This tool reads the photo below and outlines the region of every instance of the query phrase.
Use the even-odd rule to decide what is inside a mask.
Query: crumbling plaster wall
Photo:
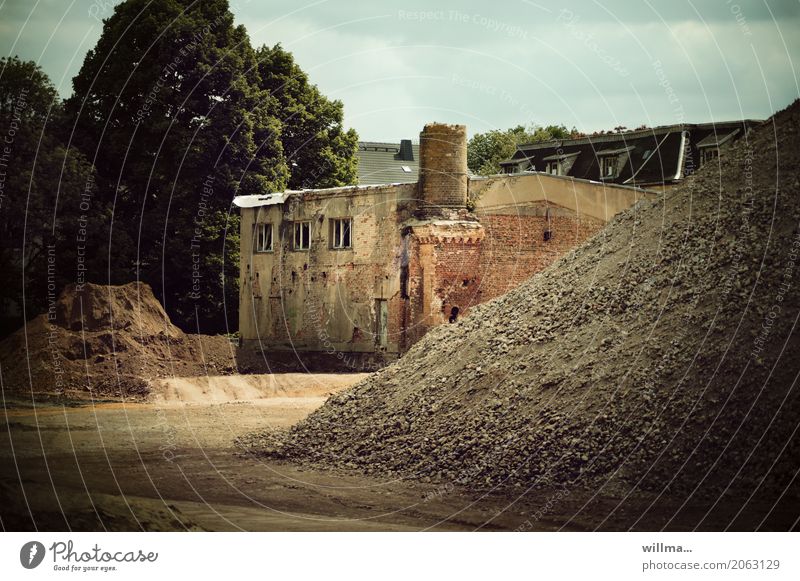
[[[400,338],[396,328],[402,314],[398,274],[402,249],[401,224],[409,218],[416,194],[415,183],[365,188],[339,188],[328,193],[310,192],[289,199],[282,205],[242,210],[242,253],[240,304],[240,331],[244,341],[259,341],[274,349],[325,351],[330,354],[376,351],[377,312],[379,299],[387,301],[389,321],[396,323],[386,336],[389,341],[382,348],[389,353],[398,353]],[[352,248],[334,250],[330,245],[330,222],[336,218],[352,218]],[[253,253],[253,226],[256,219],[273,224],[273,252]],[[295,221],[311,221],[311,239],[308,251],[292,249],[293,231]]]

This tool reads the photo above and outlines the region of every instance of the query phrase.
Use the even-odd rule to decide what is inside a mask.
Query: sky
[[[416,139],[424,124],[433,121],[466,124],[470,134],[522,125],[562,124],[586,132],[615,128],[767,117],[800,96],[800,0],[569,0],[558,2],[519,0],[474,1],[374,0],[229,0],[237,23],[246,26],[254,46],[282,44],[326,95],[344,102],[346,126],[355,128],[362,140]],[[71,94],[71,79],[102,32],[102,20],[114,12],[112,0],[0,0],[0,53],[38,62],[64,96]]]

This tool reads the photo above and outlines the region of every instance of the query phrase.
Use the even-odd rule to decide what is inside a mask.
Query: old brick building
[[[602,228],[606,221],[649,193],[639,189],[543,174],[470,178],[466,167],[466,127],[429,123],[419,136],[419,182],[283,192],[264,196],[239,196],[234,202],[242,208],[240,321],[242,366],[258,369],[279,369],[288,367],[363,369],[380,365],[401,355],[431,327],[465,316],[471,307],[505,293]]]

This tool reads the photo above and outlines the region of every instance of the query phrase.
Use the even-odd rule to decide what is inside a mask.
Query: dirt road
[[[540,490],[482,494],[445,483],[433,484],[382,480],[355,474],[313,470],[295,465],[241,456],[232,444],[235,437],[269,426],[284,427],[295,423],[322,404],[329,393],[348,387],[358,376],[287,376],[266,378],[166,380],[157,402],[145,404],[103,403],[84,405],[4,399],[0,439],[0,517],[4,530],[358,530],[565,530],[693,528],[699,521],[701,529],[754,528],[753,516],[734,517],[722,502],[703,520],[706,507],[692,506],[680,510],[664,499],[647,511],[651,498],[594,497],[590,491]],[[775,510],[765,525],[780,527],[780,510]]]

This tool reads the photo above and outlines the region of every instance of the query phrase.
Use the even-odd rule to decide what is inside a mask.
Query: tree
[[[97,170],[98,208],[111,207],[114,214],[96,217],[107,221],[111,238],[102,250],[108,267],[88,274],[96,282],[122,283],[137,278],[149,282],[176,323],[185,328],[216,331],[225,329],[224,306],[234,317],[238,307],[238,215],[231,212],[231,201],[236,194],[263,194],[284,189],[290,176],[283,152],[277,100],[260,87],[259,65],[243,26],[235,26],[226,0],[128,0],[114,9],[95,48],[88,53],[78,75],[73,80],[74,92],[65,105],[75,135],[74,144],[93,160]]]
[[[563,139],[578,136],[577,129],[568,130],[564,125],[534,126],[529,128],[519,125],[504,131],[500,130],[492,130],[485,133],[476,134],[470,139],[467,150],[468,166],[471,171],[480,175],[491,175],[501,172],[500,162],[511,157],[516,150],[518,145],[543,142],[555,139]]]
[[[289,187],[293,189],[334,187],[357,183],[357,155],[358,137],[353,128],[346,131],[343,127],[343,106],[340,101],[327,99],[316,86],[310,83],[308,77],[294,61],[293,56],[278,44],[271,48],[263,46],[256,51],[261,81],[261,87],[277,100],[277,114],[282,126],[281,139],[290,170]]]
[[[0,303],[10,326],[20,323],[22,313],[30,317],[42,312],[65,284],[78,280],[87,264],[81,246],[96,226],[83,220],[82,201],[91,198],[94,192],[94,176],[91,166],[80,152],[67,150],[57,136],[62,108],[55,87],[36,63],[12,57],[0,59],[0,130],[2,137],[0,148],[0,268],[4,274],[5,283],[0,286]]]

